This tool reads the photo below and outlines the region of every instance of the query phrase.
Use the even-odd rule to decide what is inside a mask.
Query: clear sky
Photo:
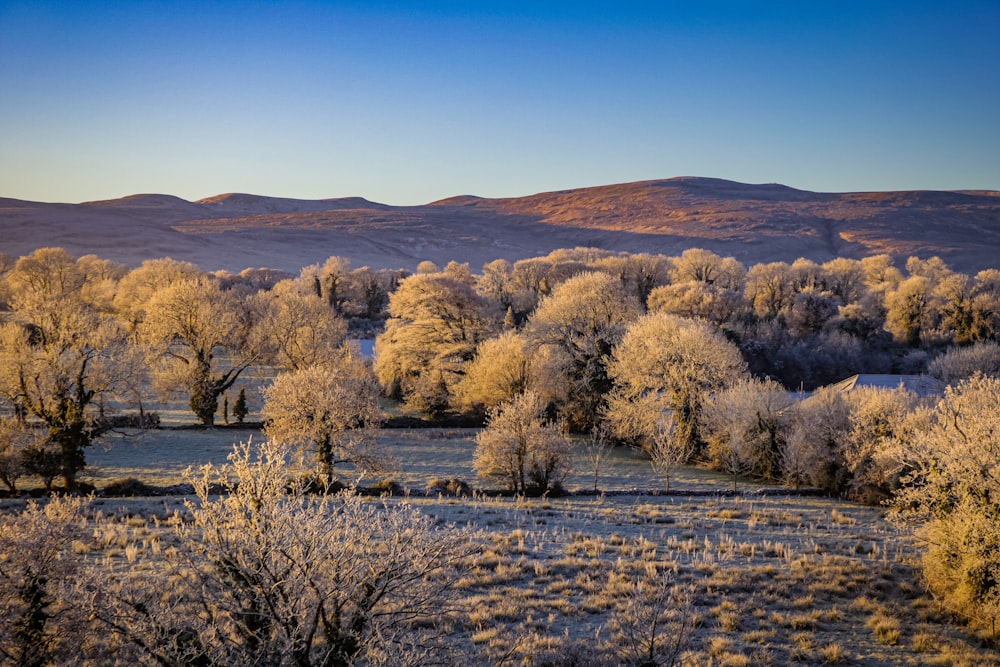
[[[558,189],[687,175],[718,177],[752,183],[776,182],[818,191],[910,189],[1000,189],[1000,2],[796,1],[784,2],[547,2],[132,2],[0,0],[0,196],[46,201],[78,202],[153,191],[193,199],[231,191],[306,198],[361,196],[391,204],[418,204],[453,195],[514,196]]]

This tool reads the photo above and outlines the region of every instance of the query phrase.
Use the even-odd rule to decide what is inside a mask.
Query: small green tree
[[[238,423],[242,424],[249,413],[246,399],[245,388],[241,387],[236,400],[232,409],[232,414]]]
[[[63,473],[63,456],[59,449],[53,446],[42,443],[37,443],[26,448],[22,454],[22,462],[24,469],[28,474],[41,477],[47,492],[52,492],[54,479]]]

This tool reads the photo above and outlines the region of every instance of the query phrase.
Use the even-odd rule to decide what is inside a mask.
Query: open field
[[[616,628],[626,618],[667,604],[692,627],[680,665],[997,665],[1000,656],[970,634],[956,628],[922,589],[911,539],[881,518],[878,510],[822,498],[770,497],[754,492],[735,497],[681,495],[568,497],[553,499],[395,497],[380,502],[406,504],[443,522],[466,528],[480,549],[464,562],[464,575],[457,582],[459,597],[449,614],[449,640],[466,665],[625,665],[633,646]],[[95,499],[92,509],[119,520],[94,532],[106,538],[90,554],[93,562],[126,561],[141,553],[158,553],[172,541],[171,515],[186,516],[183,498]],[[661,581],[677,594],[665,600],[639,582]]]
[[[104,447],[96,447],[86,453],[89,467],[81,479],[101,488],[113,480],[132,476],[148,485],[167,486],[183,483],[185,469],[210,463],[217,465],[225,464],[234,442],[261,441],[264,436],[257,429],[219,428],[215,429],[167,429],[142,432],[129,437],[117,436],[109,439]],[[379,432],[378,442],[389,451],[397,461],[397,470],[386,475],[404,488],[422,492],[433,479],[459,478],[477,487],[473,463],[476,429],[385,429]],[[607,460],[600,465],[598,488],[603,491],[648,491],[663,489],[663,481],[651,468],[648,460],[628,449],[609,449]],[[732,487],[732,478],[713,471],[684,467],[671,474],[671,490],[724,491]],[[575,472],[567,481],[566,488],[571,491],[593,490],[593,469],[580,450],[576,459]],[[353,480],[354,471],[348,466],[343,466],[341,473],[345,481]],[[380,479],[364,477],[361,484],[370,485]]]
[[[904,530],[886,521],[879,510],[827,498],[769,494],[746,482],[740,495],[727,495],[732,480],[715,473],[685,467],[672,478],[672,494],[633,493],[529,499],[490,497],[455,498],[416,494],[369,501],[408,505],[445,523],[465,527],[480,549],[464,563],[465,575],[458,581],[459,603],[449,615],[450,640],[466,664],[552,665],[625,664],[634,647],[619,629],[624,619],[667,604],[694,629],[683,645],[683,665],[997,665],[1000,655],[970,632],[962,630],[923,590],[914,539]],[[233,441],[260,436],[251,430],[162,430],[88,455],[95,468],[87,479],[100,488],[105,481],[131,475],[151,484],[177,483],[188,465],[224,462]],[[475,483],[471,468],[474,429],[383,431],[381,439],[401,464],[394,478],[405,487],[423,491],[430,479],[456,477]],[[145,550],[170,543],[170,515],[186,515],[185,497],[96,498],[92,505],[105,516],[118,516],[122,540]],[[656,490],[662,484],[643,460],[626,451],[617,451],[600,473],[601,490]],[[121,541],[107,540],[94,555],[115,560],[131,558]],[[568,484],[569,489],[592,489],[592,478],[578,473]],[[666,598],[639,582],[665,581]],[[9,510],[23,501],[4,501]]]

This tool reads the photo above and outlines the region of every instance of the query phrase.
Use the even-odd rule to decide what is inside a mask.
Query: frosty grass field
[[[746,665],[821,664],[896,665],[1000,665],[994,651],[957,627],[921,587],[916,546],[909,533],[884,519],[882,510],[822,497],[781,493],[741,479],[739,494],[731,495],[731,477],[697,468],[680,468],[671,475],[671,494],[662,494],[663,481],[643,458],[626,449],[613,449],[600,471],[598,487],[607,493],[554,498],[446,497],[423,493],[431,480],[456,477],[479,487],[472,468],[475,429],[386,429],[378,437],[400,464],[391,479],[412,492],[383,502],[409,504],[441,521],[473,530],[484,547],[458,585],[466,611],[457,615],[454,640],[469,655],[482,656],[482,664],[497,664],[507,655],[535,665],[547,655],[585,654],[590,643],[609,640],[609,624],[636,581],[660,572],[691,591],[690,615],[696,630],[687,645],[686,664]],[[159,429],[136,437],[112,439],[110,447],[87,452],[91,466],[83,479],[100,487],[127,476],[157,486],[183,482],[184,470],[208,463],[223,465],[235,442],[264,437],[254,429]],[[104,514],[120,514],[130,530],[155,532],[163,518],[184,509],[184,497],[97,499],[93,501]],[[592,469],[582,455],[566,485],[571,492],[593,490]]]

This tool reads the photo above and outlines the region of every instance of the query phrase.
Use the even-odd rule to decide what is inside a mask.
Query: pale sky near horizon
[[[692,175],[827,191],[914,189],[1000,189],[1000,2],[555,2],[61,2],[0,0],[0,197],[75,203],[155,191],[194,200],[228,191],[305,198],[360,196],[389,204],[419,204],[459,194],[499,197],[586,186]]]

